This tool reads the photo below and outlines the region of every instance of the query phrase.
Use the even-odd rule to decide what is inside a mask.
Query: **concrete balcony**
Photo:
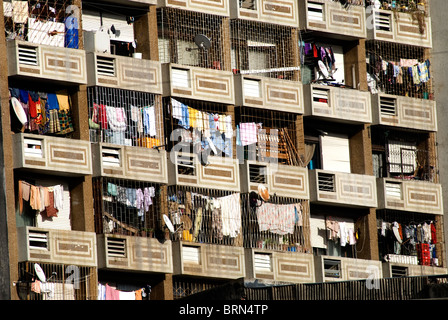
[[[100,176],[135,180],[140,181],[147,181],[156,182],[164,184],[168,184],[167,158],[167,154],[165,150],[159,150],[141,147],[122,146],[118,145],[102,143],[92,144],[92,152],[94,161],[93,176]]]
[[[84,50],[38,44],[25,41],[15,40],[7,41],[8,63],[8,75],[13,77],[42,79],[61,82],[68,85],[79,85],[87,83],[86,56]]]
[[[298,13],[297,2],[293,0],[249,0],[243,2],[240,6],[239,1],[230,1],[231,5],[230,10],[230,17],[233,19],[242,19],[276,24],[294,27],[298,27]]]
[[[355,207],[377,207],[377,199],[376,180],[375,176],[337,172],[316,169],[309,172],[310,188],[310,201],[316,203]]]
[[[343,8],[340,3],[323,0],[299,0],[299,18],[300,28],[313,31],[326,33],[326,36],[349,40],[359,38],[366,38],[366,23],[365,8],[362,6],[351,5],[348,9]]]
[[[17,229],[18,249],[18,258],[19,262],[25,262],[29,261],[41,263],[63,264],[97,267],[96,238],[96,234],[91,232],[46,229],[31,227],[21,227]]]
[[[294,198],[306,200],[310,199],[308,171],[306,168],[294,166],[271,163],[266,163],[254,161],[245,161],[245,163],[240,165],[241,179],[241,189],[243,193],[247,193],[253,191],[257,192],[259,184],[262,184],[268,188],[270,194],[276,194],[277,196]]]
[[[162,64],[163,80],[163,95],[168,96],[200,100],[221,103],[235,104],[233,72],[225,71],[195,67],[173,64]]]
[[[447,268],[439,267],[414,264],[398,262],[383,262],[382,266],[384,278],[399,277],[427,276],[445,274],[447,273]],[[418,257],[410,257],[412,256],[406,257],[404,255],[404,259],[409,258],[409,259],[414,258]]]
[[[173,273],[173,263],[171,241],[166,241],[162,244],[156,239],[152,238],[128,236],[124,236],[105,234],[97,234],[98,252],[98,268],[104,269],[115,270],[140,271],[145,272]]]
[[[212,156],[208,157],[209,164],[205,166],[200,163],[197,155],[189,153],[182,153],[175,151],[170,153],[168,161],[169,185],[179,185],[204,188],[224,190],[240,192],[240,180],[238,160],[224,157]]]
[[[229,279],[238,279],[246,276],[245,271],[244,247],[193,243],[177,241],[172,243],[173,247],[174,274],[214,278]]]
[[[430,17],[423,17],[420,23],[411,13],[395,12],[388,10],[374,9],[370,9],[366,11],[368,24],[366,29],[368,29],[367,36],[369,40],[378,40],[392,42],[402,44],[431,48],[432,44],[431,19]]]
[[[357,90],[314,84],[304,86],[304,96],[305,116],[310,116],[326,118],[347,122],[358,123],[372,123],[371,99],[370,94],[371,93]]]
[[[378,279],[383,278],[383,273],[381,261],[347,258],[332,256],[315,256],[316,282],[323,282],[346,281],[368,279]]]
[[[383,125],[404,128],[408,128],[427,131],[437,131],[437,117],[436,102],[432,100],[411,98],[407,97],[385,94],[376,94],[372,96],[373,124],[376,125]]]
[[[431,214],[442,215],[444,214],[443,208],[442,189],[441,185],[439,184],[424,181],[410,180],[403,180],[387,178],[377,178],[378,202],[378,209],[386,209],[425,213]]]
[[[236,75],[234,80],[235,84],[235,104],[238,106],[243,106],[266,109],[271,109],[275,106],[275,110],[300,114],[303,114],[304,110],[303,89],[301,82],[292,81],[249,75]]]
[[[157,0],[158,7],[167,7],[200,12],[204,13],[217,15],[229,17],[229,1],[227,0],[174,0]]]
[[[245,249],[246,269],[247,278],[253,278],[263,280],[296,283],[311,283],[315,282],[314,261],[312,254],[289,252],[280,252],[262,249]]]
[[[14,169],[23,169],[53,174],[73,176],[86,175],[92,174],[92,159],[90,142],[88,141],[48,136],[21,133],[13,135],[14,156]]]
[[[161,66],[159,62],[150,60],[106,54],[88,52],[86,55],[88,70],[88,86],[97,86],[110,87],[122,89],[142,91],[158,94],[162,94],[162,89]]]

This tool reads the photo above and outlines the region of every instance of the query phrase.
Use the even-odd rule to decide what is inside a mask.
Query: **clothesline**
[[[56,185],[48,187],[38,186],[33,185],[25,181],[21,180],[18,182],[19,196],[19,213],[22,214],[23,210],[23,201],[28,201],[32,209],[45,214],[48,218],[53,217],[57,217],[59,211],[63,209],[63,185]]]

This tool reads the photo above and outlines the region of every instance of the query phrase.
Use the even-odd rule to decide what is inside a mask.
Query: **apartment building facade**
[[[3,299],[43,300],[178,299],[240,277],[278,283],[308,283],[440,274],[446,273],[443,199],[437,152],[438,121],[431,67],[432,40],[429,1],[413,6],[412,1],[390,1],[258,0],[183,1],[161,0],[104,0],[3,1],[4,45],[0,51],[6,63],[1,75],[3,188],[1,194],[2,256],[1,275]]]

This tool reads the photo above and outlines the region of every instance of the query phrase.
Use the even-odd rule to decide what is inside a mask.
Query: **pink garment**
[[[288,204],[284,205],[269,203],[263,203],[259,208],[258,206],[256,213],[260,231],[270,231],[270,232],[283,235],[284,234],[290,234],[294,233],[294,227],[296,219],[295,212],[295,204]]]
[[[106,289],[106,300],[120,300],[119,294],[119,290],[117,290],[111,287],[107,284],[105,285]]]
[[[253,123],[240,123],[240,140],[242,144],[242,146],[244,146],[252,144],[257,143],[257,127],[256,123],[252,122]]]

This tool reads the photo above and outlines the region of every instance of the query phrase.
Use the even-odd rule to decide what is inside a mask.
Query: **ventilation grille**
[[[196,264],[200,264],[200,249],[199,247],[187,246],[183,246],[182,249],[182,257],[184,262],[192,263]]]
[[[334,278],[341,278],[341,262],[338,260],[334,260],[324,259],[324,273],[325,277]]]
[[[334,182],[335,178],[334,174],[330,174],[319,172],[318,175],[318,187],[319,191],[331,192],[335,192],[335,186]]]
[[[38,64],[37,48],[35,47],[25,46],[19,45],[18,48],[18,54],[19,64],[23,64],[37,66]]]
[[[272,272],[271,256],[270,254],[256,253],[254,253],[254,267],[255,271],[262,272]]]
[[[382,115],[395,116],[397,115],[396,98],[380,97],[380,111]]]
[[[110,257],[126,257],[126,239],[112,238],[107,238],[107,255]]]
[[[24,155],[28,157],[35,157],[42,158],[43,156],[43,148],[42,144],[43,140],[37,139],[24,138]]]
[[[115,76],[115,59],[113,58],[103,57],[97,56],[97,74],[100,75],[111,76]]]
[[[387,183],[386,181],[385,188],[386,196],[387,198],[402,199],[402,192],[401,188],[402,184],[388,181]]]
[[[392,31],[391,27],[392,23],[392,16],[390,13],[382,12],[375,12],[375,26],[376,30],[390,32]]]
[[[195,164],[193,156],[187,155],[178,154],[176,159],[177,163],[177,170],[178,174],[193,176],[196,176]]]
[[[308,18],[312,20],[318,21],[322,21],[326,20],[323,18],[325,17],[324,12],[324,4],[322,3],[308,2]]]
[[[249,180],[251,183],[262,184],[266,184],[267,182],[267,167],[262,165],[258,165],[250,164],[249,167]]]
[[[408,267],[398,266],[394,265],[396,266],[391,266],[391,273],[392,277],[406,277],[408,274]]]
[[[119,150],[115,149],[102,148],[102,161],[104,166],[108,166],[119,167],[120,165],[120,154]]]
[[[28,234],[28,238],[29,246],[30,249],[47,250],[49,249],[48,244],[48,232],[40,231],[32,231],[30,230]]]
[[[330,91],[328,89],[314,88],[313,89],[313,103],[320,103],[324,104],[328,106],[329,104],[329,95]]]

